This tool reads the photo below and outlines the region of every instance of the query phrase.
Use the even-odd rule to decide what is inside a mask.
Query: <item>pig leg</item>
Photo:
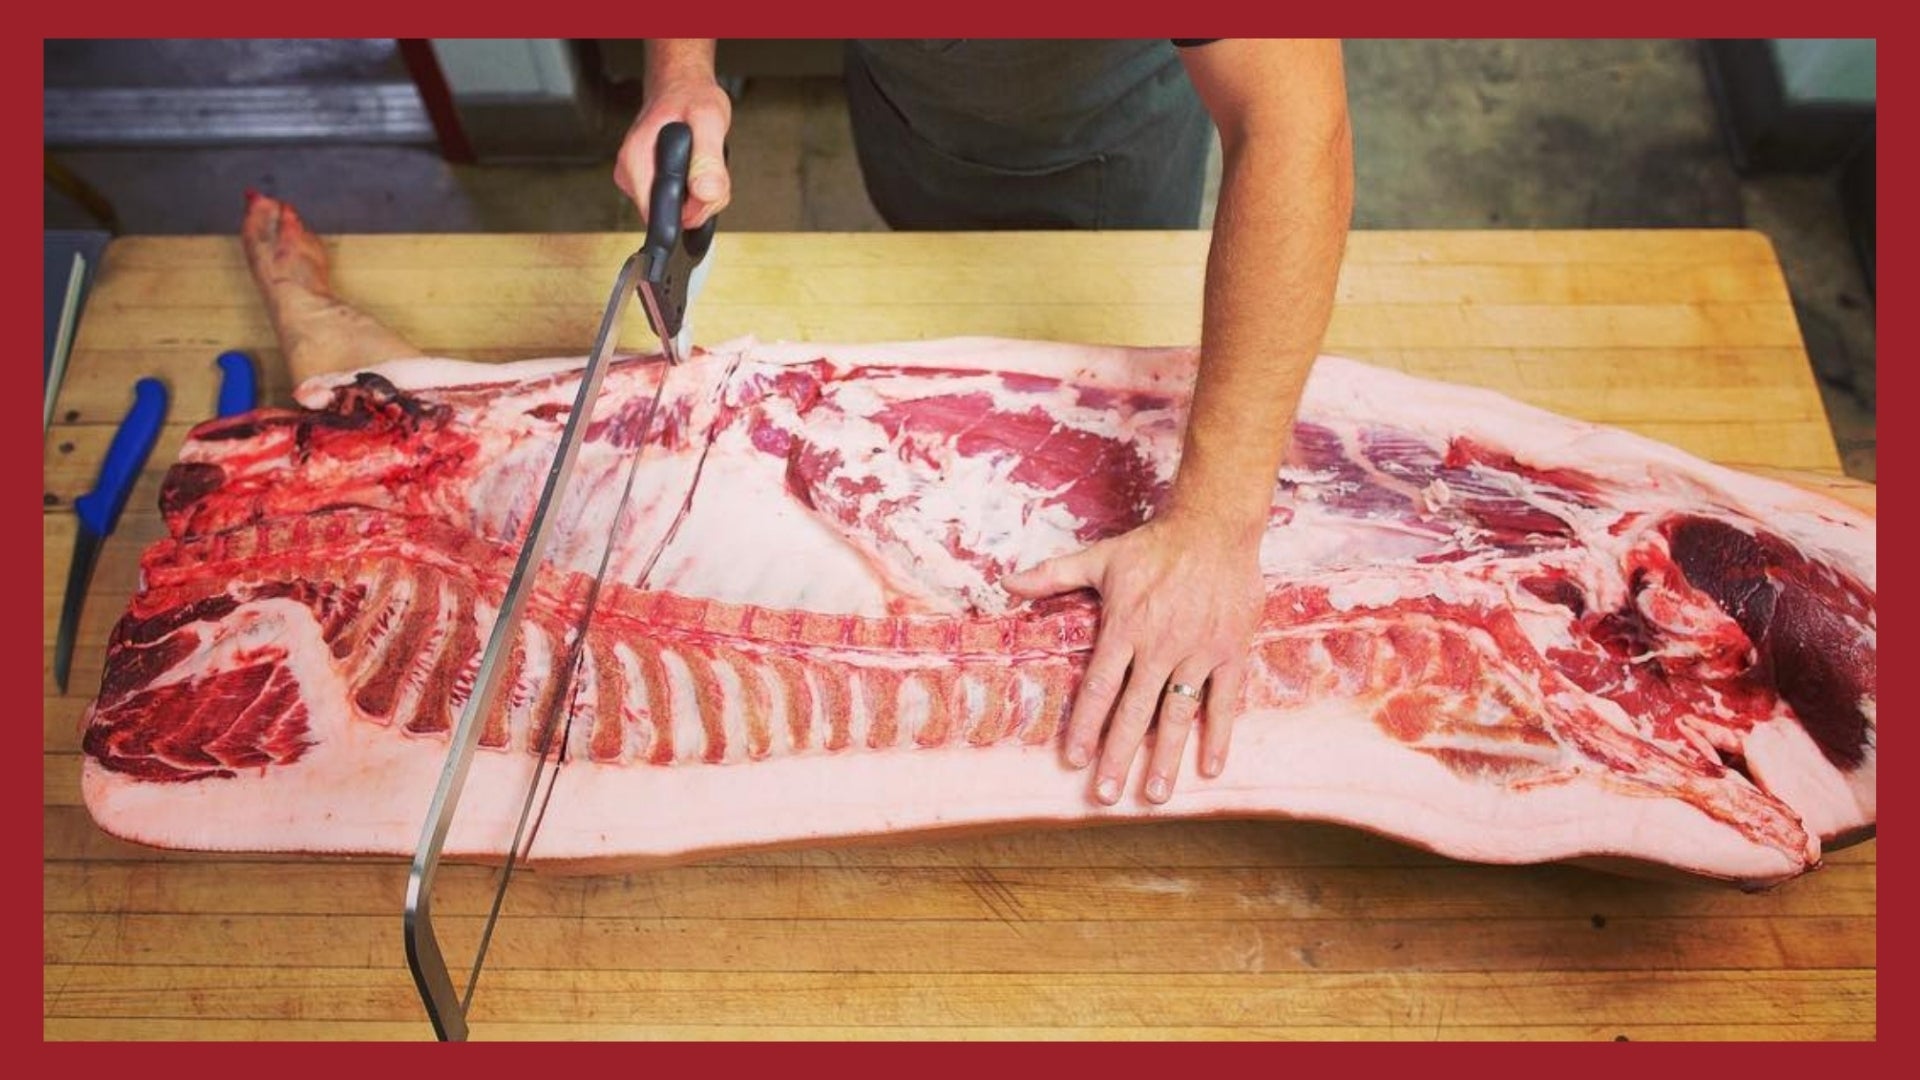
[[[331,290],[326,249],[290,205],[249,190],[241,237],[252,274],[266,304],[294,385],[314,375],[359,369],[395,359],[421,356],[421,350],[370,315],[341,300]]]

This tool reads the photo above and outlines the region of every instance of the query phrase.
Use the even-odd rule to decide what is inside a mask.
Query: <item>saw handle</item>
[[[164,384],[152,377],[143,377],[135,383],[135,401],[116,431],[94,488],[75,499],[74,505],[81,522],[96,535],[104,538],[113,532],[129,495],[155,443],[167,409],[167,392]]]
[[[693,142],[691,129],[684,121],[673,121],[662,128],[656,142],[655,172],[649,197],[648,230],[643,250],[661,264],[682,240],[682,214],[687,197]],[[718,216],[685,233],[685,249],[697,261],[704,258],[713,238]]]
[[[689,255],[696,261],[703,260],[713,240],[718,219],[715,215],[700,226],[686,234],[684,245]]]
[[[663,261],[679,242],[682,229],[681,218],[686,198],[692,151],[692,135],[690,127],[685,122],[675,121],[664,126],[658,135],[655,150],[655,170],[649,198],[648,230],[644,247],[648,254]]]

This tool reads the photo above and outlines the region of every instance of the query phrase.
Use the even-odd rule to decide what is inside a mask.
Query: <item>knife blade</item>
[[[464,993],[455,990],[450,969],[431,921],[432,888],[483,725],[498,699],[517,627],[557,520],[554,512],[561,503],[613,353],[619,323],[629,300],[637,294],[645,257],[637,251],[627,259],[616,280],[536,508],[484,648],[474,683],[452,735],[446,761],[431,801],[410,871],[402,926],[410,969],[437,1036],[445,1042],[467,1038],[467,1015],[507,883],[523,849],[522,841],[554,745],[564,745],[564,730],[549,718],[535,727],[543,736],[534,770]],[[597,576],[572,643],[573,659],[598,594]],[[617,519],[602,547],[601,574],[619,528]],[[554,675],[571,680],[571,663],[556,664]],[[566,709],[565,683],[560,693],[550,695],[557,708]],[[666,380],[664,370],[653,401],[657,405]]]
[[[90,580],[106,538],[114,532],[129,495],[152,450],[167,411],[167,389],[157,378],[143,377],[134,386],[135,400],[114,434],[93,489],[73,501],[79,525],[56,637],[54,665],[55,683],[63,694],[67,690],[78,623]]]
[[[409,966],[435,1032],[443,1042],[467,1038],[467,1016],[513,868],[529,849],[539,822],[535,812],[549,760],[555,746],[564,748],[570,722],[569,691],[584,656],[584,643],[617,537],[625,535],[624,523],[639,462],[672,369],[684,360],[689,343],[686,307],[701,285],[717,221],[710,219],[694,231],[680,228],[693,147],[690,128],[678,121],[664,128],[656,144],[656,173],[650,193],[648,236],[623,266],[610,296],[555,458],[483,653],[472,691],[455,726],[446,763],[432,799],[409,876],[403,924]],[[621,317],[631,296],[639,297],[665,360],[631,454],[622,495],[566,653],[549,676],[561,678],[559,692],[544,696],[564,718],[536,718],[537,757],[463,993],[457,992],[431,919],[432,887],[483,723],[494,704],[530,578],[536,574],[553,526],[550,511],[559,505],[609,364]]]

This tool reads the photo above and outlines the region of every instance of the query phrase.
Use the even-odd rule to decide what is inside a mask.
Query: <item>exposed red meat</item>
[[[1269,591],[1227,774],[1209,782],[1188,763],[1173,802],[1100,807],[1058,758],[1056,741],[1098,624],[1091,595],[1018,606],[997,586],[1002,575],[1147,520],[1173,478],[1193,354],[967,340],[853,348],[724,346],[674,371],[643,456],[626,530],[584,641],[570,640],[661,366],[630,358],[610,373],[542,576],[448,848],[483,853],[504,847],[542,719],[566,723],[565,764],[534,849],[535,859],[671,858],[739,847],[986,824],[1222,814],[1340,820],[1463,858],[1507,862],[1617,855],[1745,881],[1778,881],[1818,864],[1822,840],[1858,834],[1875,822],[1875,548],[1873,519],[1817,495],[1709,465],[1658,443],[1553,416],[1489,394],[1323,357],[1311,379],[1261,557]],[[262,410],[196,428],[160,497],[171,535],[145,554],[142,587],[115,633],[86,738],[86,804],[109,831],[167,847],[409,852],[576,384],[577,360],[486,366],[420,359],[307,384],[301,410]]]

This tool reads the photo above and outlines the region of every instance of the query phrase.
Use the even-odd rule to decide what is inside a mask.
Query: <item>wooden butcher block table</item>
[[[1214,822],[1110,826],[952,842],[767,853],[621,876],[517,875],[476,999],[473,1038],[1191,1038],[1872,1039],[1876,1033],[1875,844],[1835,852],[1821,870],[1762,895],[1704,882],[1650,883],[1564,867],[1502,868],[1455,863],[1355,831],[1314,823]],[[44,1027],[46,1038],[432,1038],[403,959],[400,912],[407,867],[400,861],[210,856],[152,851],[106,837],[80,805],[78,719],[99,678],[105,637],[135,587],[138,553],[161,533],[156,490],[188,427],[213,414],[219,351],[244,347],[260,360],[266,401],[287,400],[287,374],[235,239],[130,237],[112,244],[82,324],[46,451]],[[1563,413],[1626,427],[1721,462],[1823,473],[1845,484],[1781,273],[1767,240],[1753,232],[1371,233],[1352,237],[1326,351],[1491,388]],[[698,342],[739,336],[841,342],[984,334],[1090,342],[1172,344],[1196,341],[1205,234],[723,235],[707,293],[693,311]],[[485,359],[584,354],[630,236],[346,236],[331,241],[337,289],[434,355]],[[171,421],[98,568],[81,627],[69,696],[57,695],[49,664],[74,531],[71,500],[89,486],[138,375],[171,383]],[[490,896],[491,870],[461,866],[442,873],[435,918],[469,940]],[[637,306],[622,341],[647,341]]]

